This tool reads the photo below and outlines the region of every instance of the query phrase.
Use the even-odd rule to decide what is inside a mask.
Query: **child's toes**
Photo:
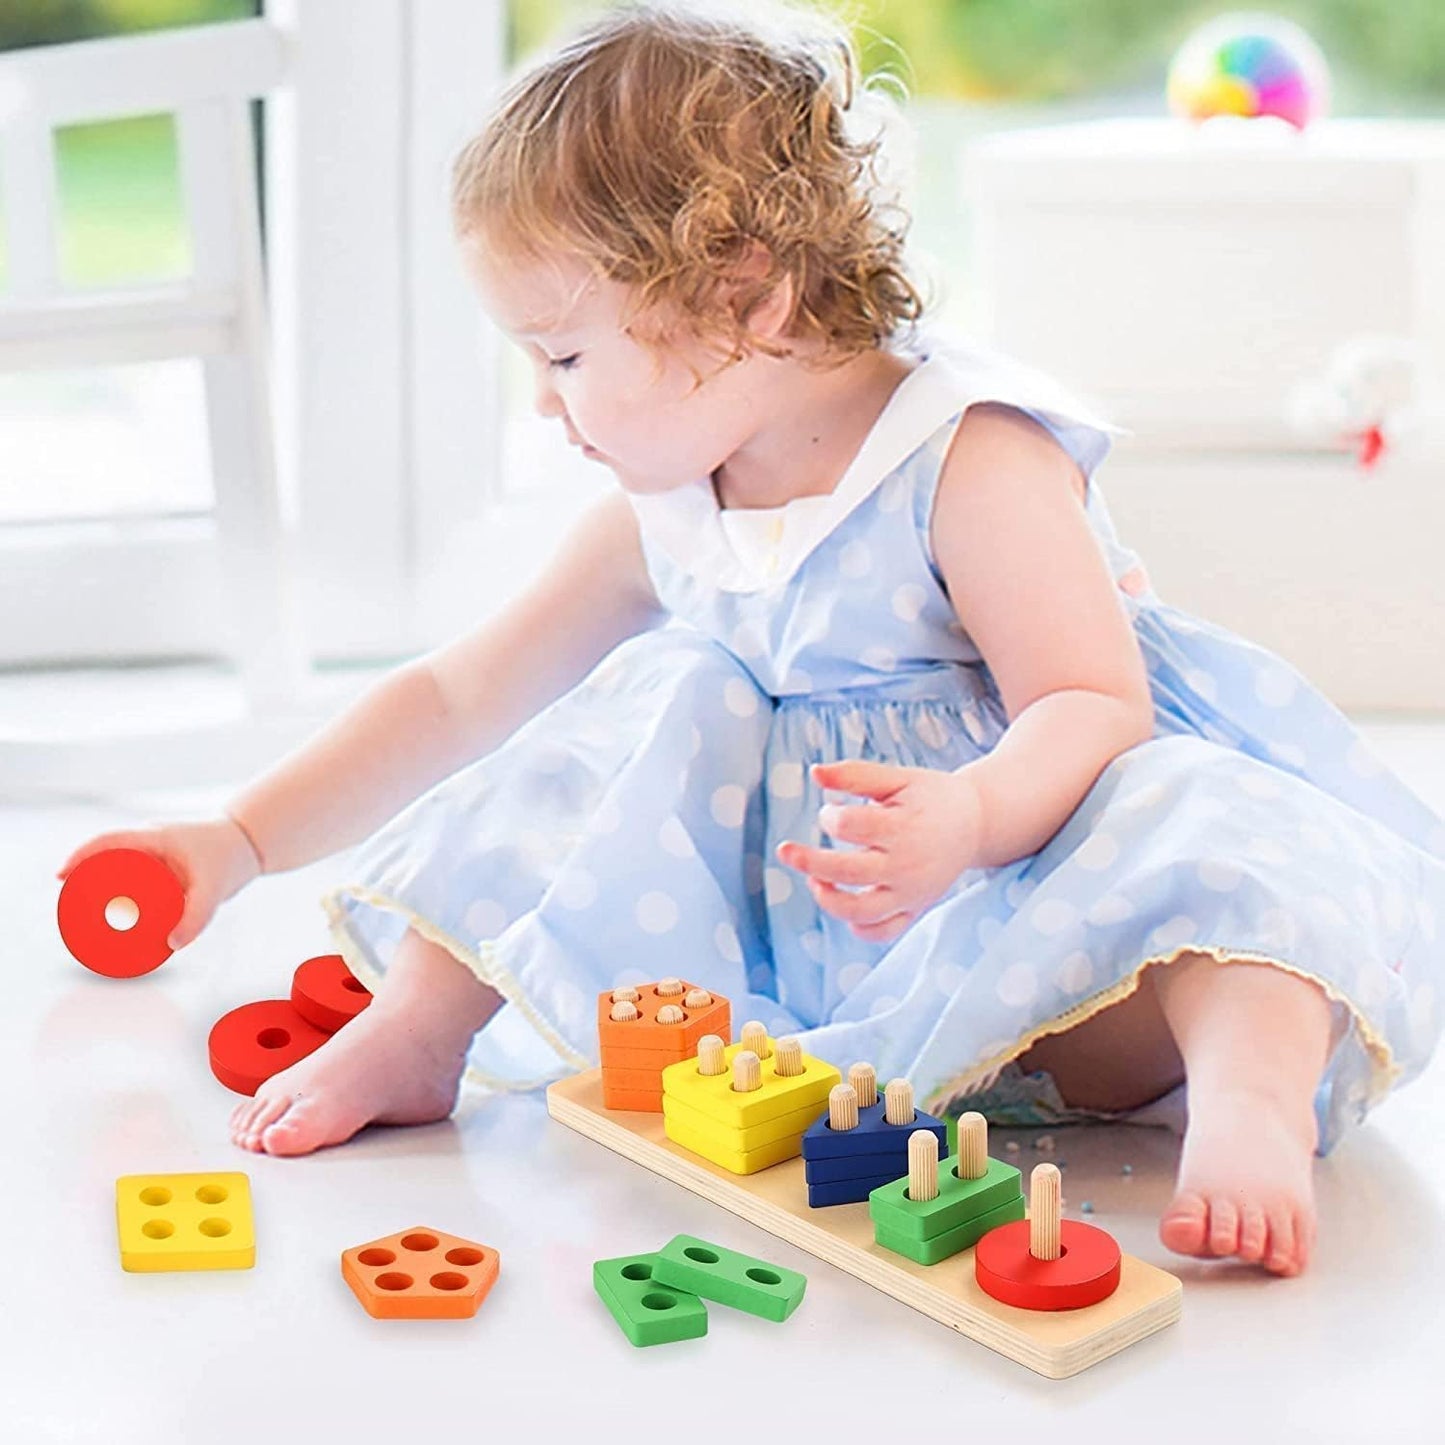
[[[1243,1209],[1239,1233],[1239,1257],[1247,1263],[1259,1263],[1264,1257],[1269,1238],[1268,1219],[1265,1209],[1260,1205],[1250,1202]]]
[[[1239,1211],[1234,1202],[1226,1196],[1216,1195],[1210,1199],[1210,1218],[1208,1234],[1210,1252],[1216,1256],[1223,1257],[1235,1254],[1239,1247]]]
[[[249,1147],[261,1149],[264,1132],[285,1114],[293,1102],[289,1095],[281,1094],[275,1097],[267,1098],[249,1122],[246,1135]]]
[[[1294,1211],[1288,1204],[1282,1204],[1270,1211],[1270,1245],[1265,1260],[1266,1268],[1273,1273],[1284,1275],[1297,1274],[1299,1266],[1296,1251],[1297,1247]]]
[[[1159,1231],[1161,1241],[1174,1252],[1190,1255],[1201,1255],[1205,1253],[1209,1213],[1208,1203],[1203,1196],[1193,1191],[1184,1191],[1176,1196],[1161,1219]]]
[[[230,1136],[233,1143],[245,1148],[251,1122],[263,1105],[263,1101],[251,1098],[235,1109],[230,1120]]]
[[[294,1156],[308,1153],[347,1136],[344,1131],[338,1134],[338,1122],[331,1117],[332,1112],[317,1101],[308,1099],[294,1102],[283,1118],[263,1130],[260,1145],[269,1154],[280,1156]]]

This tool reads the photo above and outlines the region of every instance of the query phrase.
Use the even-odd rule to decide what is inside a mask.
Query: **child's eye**
[[[580,353],[575,353],[564,357],[554,358],[549,358],[548,363],[551,368],[562,370],[571,370],[580,359]]]

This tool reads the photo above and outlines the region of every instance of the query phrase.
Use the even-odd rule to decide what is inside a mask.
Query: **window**
[[[101,517],[204,514],[213,504],[199,364],[182,360],[99,368],[0,372],[0,523],[39,523]],[[158,114],[60,127],[53,133],[58,277],[66,288],[104,288],[176,280],[189,274],[192,259],[181,188],[176,128],[172,115]],[[259,14],[259,0],[72,0],[68,3],[7,5],[0,13],[0,52],[165,27],[249,18]],[[0,174],[0,296],[11,286],[4,220],[7,186]]]

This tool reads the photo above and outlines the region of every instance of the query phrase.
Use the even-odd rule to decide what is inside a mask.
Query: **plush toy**
[[[1266,14],[1233,13],[1217,17],[1194,32],[1175,55],[1169,70],[1166,96],[1173,113],[1197,121],[1220,115],[1247,117],[1276,116],[1301,130],[1328,110],[1330,84],[1328,66],[1319,47],[1298,25]]]
[[[1431,416],[1440,414],[1427,400],[1434,392],[1418,345],[1401,337],[1358,337],[1339,346],[1328,359],[1324,372],[1297,385],[1289,401],[1289,415],[1295,431],[1310,442],[1350,448],[1364,470],[1371,470],[1396,452],[1421,443]]]

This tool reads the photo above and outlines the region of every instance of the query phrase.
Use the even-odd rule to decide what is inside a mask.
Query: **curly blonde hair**
[[[749,334],[748,318],[785,278],[792,281],[794,305],[783,334],[792,339],[819,341],[827,365],[881,346],[923,313],[923,301],[905,269],[903,249],[909,217],[883,187],[879,163],[881,132],[855,137],[858,65],[846,34],[816,14],[803,14],[773,1],[763,18],[651,2],[611,11],[512,83],[485,129],[461,151],[454,164],[452,206],[457,236],[518,260],[578,257],[599,275],[634,289],[632,321],[656,326],[659,337],[678,318],[697,335],[722,344],[729,362],[756,348],[777,356],[786,351]]]

